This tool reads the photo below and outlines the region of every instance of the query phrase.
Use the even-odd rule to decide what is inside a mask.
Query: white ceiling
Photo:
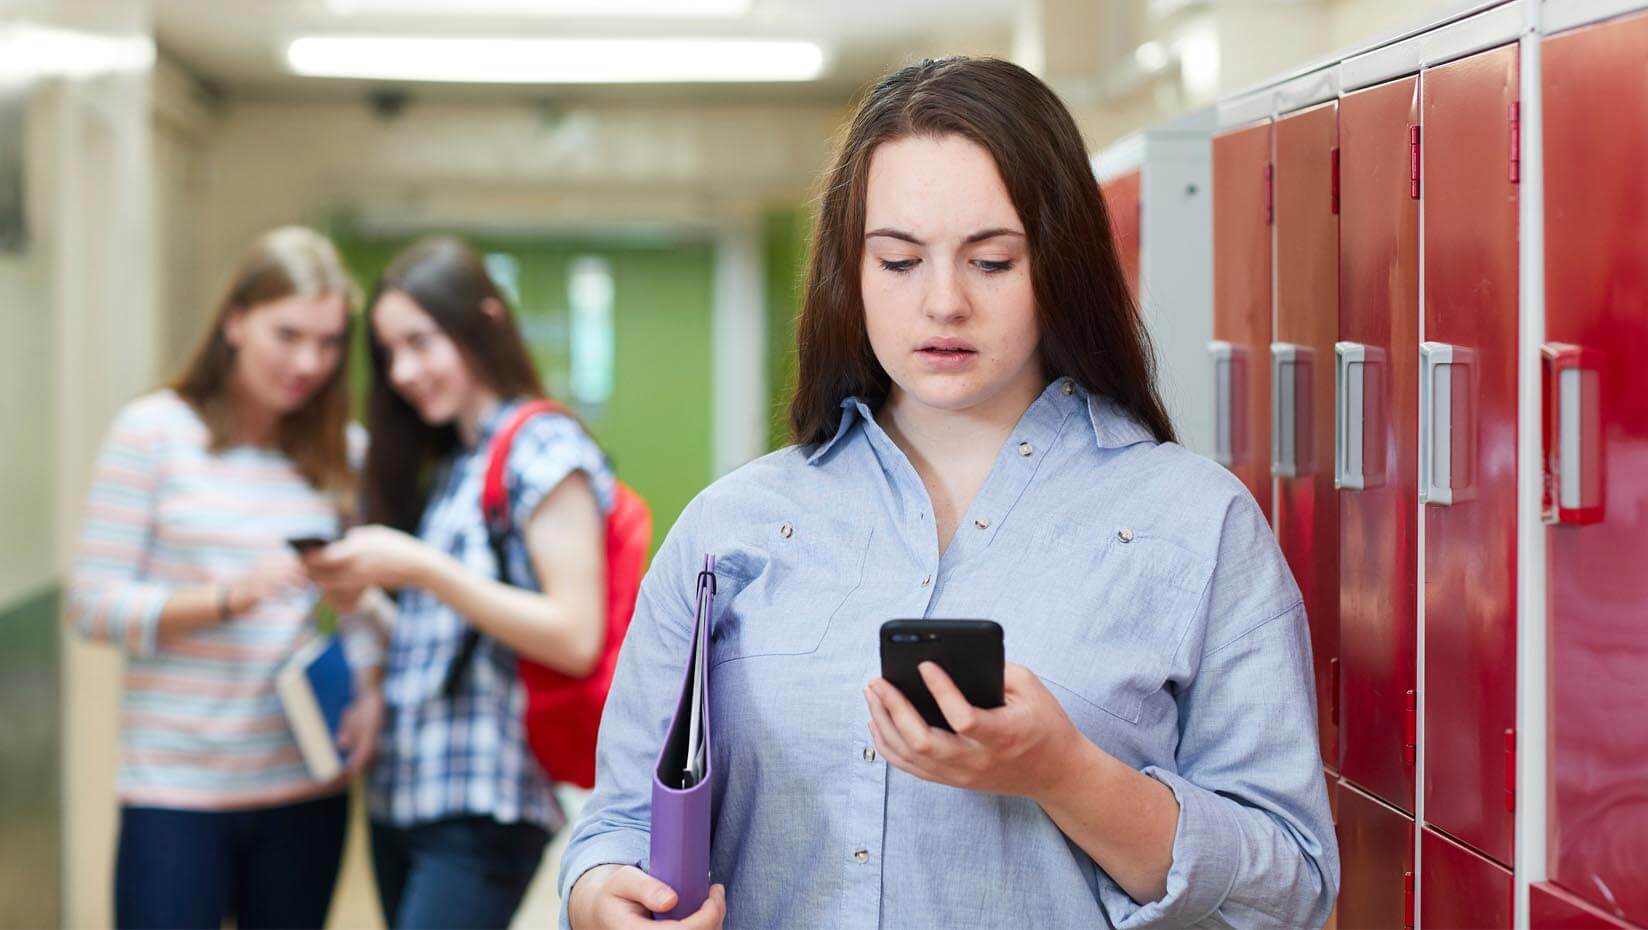
[[[478,17],[471,15],[340,15],[324,0],[154,0],[156,35],[162,52],[195,74],[233,93],[262,96],[353,96],[378,85],[369,82],[303,78],[287,73],[282,58],[285,43],[295,36],[313,34],[496,35],[519,36],[697,36],[807,39],[823,44],[832,61],[824,77],[814,84],[750,87],[644,88],[555,88],[555,94],[747,96],[836,96],[860,87],[894,65],[925,55],[986,51],[1004,53],[1020,0],[750,0],[749,12],[735,19],[583,18]],[[419,94],[461,95],[542,94],[546,89],[424,85],[409,88]],[[463,0],[451,0],[451,9],[463,10]]]

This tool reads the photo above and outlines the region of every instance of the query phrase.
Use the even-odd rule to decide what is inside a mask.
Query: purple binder
[[[681,920],[697,911],[708,897],[711,826],[711,755],[708,662],[709,635],[715,586],[714,556],[706,556],[697,580],[697,605],[692,644],[686,665],[679,701],[656,764],[652,788],[649,874],[676,890],[678,898],[675,909],[653,915],[659,919]]]

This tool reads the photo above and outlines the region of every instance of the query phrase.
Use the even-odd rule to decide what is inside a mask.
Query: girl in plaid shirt
[[[545,394],[509,309],[477,255],[455,239],[421,241],[393,261],[379,282],[369,308],[373,381],[369,413],[372,440],[365,475],[368,524],[305,560],[311,576],[327,588],[355,589],[378,585],[400,592],[384,679],[386,721],[369,787],[373,855],[381,905],[391,927],[507,927],[552,836],[564,821],[549,781],[530,753],[523,722],[526,694],[515,667],[521,655],[571,676],[584,675],[598,662],[605,628],[604,519],[613,502],[614,482],[602,452],[577,421],[567,416],[535,416],[516,434],[505,468],[513,528],[500,566],[490,547],[479,505],[491,437],[520,402]],[[444,686],[470,629],[482,635],[453,689]]]

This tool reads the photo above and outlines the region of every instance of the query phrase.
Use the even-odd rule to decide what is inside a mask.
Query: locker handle
[[[1272,474],[1277,477],[1294,478],[1311,474],[1311,453],[1313,442],[1310,433],[1311,414],[1312,350],[1309,346],[1278,342],[1271,345],[1272,383]]]
[[[1335,344],[1336,363],[1335,374],[1335,487],[1348,490],[1361,490],[1383,484],[1383,449],[1378,444],[1383,434],[1378,414],[1381,408],[1384,361],[1384,349],[1353,342],[1343,341]]]
[[[1404,901],[1403,906],[1403,930],[1414,930],[1415,922],[1415,880],[1413,871],[1404,871],[1403,878]]]
[[[1236,466],[1238,443],[1236,433],[1238,384],[1241,348],[1227,341],[1216,340],[1209,343],[1208,348],[1214,371],[1214,461],[1228,468]]]
[[[1437,342],[1423,342],[1421,346],[1419,452],[1419,494],[1421,502],[1434,506],[1449,506],[1474,498],[1475,376],[1475,352],[1469,348]]]
[[[1601,394],[1602,353],[1598,350],[1565,343],[1546,343],[1541,349],[1543,384],[1543,452],[1544,470],[1542,519],[1549,524],[1592,524],[1604,519],[1605,487],[1603,439],[1603,400]]]

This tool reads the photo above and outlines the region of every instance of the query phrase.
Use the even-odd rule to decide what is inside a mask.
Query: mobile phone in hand
[[[993,621],[981,620],[889,620],[881,626],[880,645],[882,677],[899,689],[931,726],[952,730],[920,674],[919,665],[926,661],[934,662],[947,673],[969,703],[982,708],[1000,707],[1004,702],[1004,648],[1002,627]]]
[[[290,538],[286,540],[287,544],[301,556],[305,556],[336,541],[338,537],[308,536]]]

